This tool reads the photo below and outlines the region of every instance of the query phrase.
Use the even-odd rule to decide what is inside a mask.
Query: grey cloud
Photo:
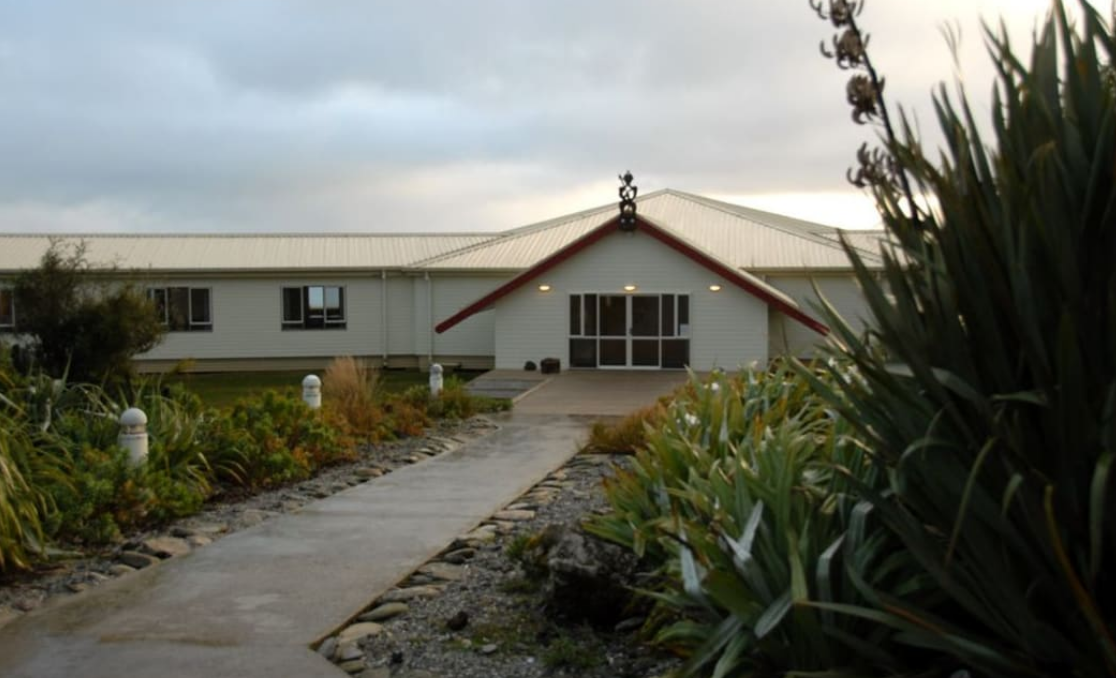
[[[122,229],[149,218],[152,227],[174,229],[452,228],[457,222],[483,227],[521,196],[570,193],[629,167],[662,184],[709,192],[829,190],[843,187],[843,173],[857,145],[874,133],[851,125],[843,98],[845,76],[818,55],[815,46],[831,32],[802,2],[644,0],[551,2],[512,0],[323,3],[310,0],[17,2],[0,9],[0,155],[0,205],[58,205],[72,224],[76,205],[96,205],[97,223],[106,223],[112,205],[121,205]],[[922,4],[880,2],[869,6],[879,58],[889,74],[889,95],[924,108],[931,83],[949,76],[942,41]],[[444,196],[458,201],[453,210],[431,207],[432,197],[398,189],[401,180],[432,176]],[[18,230],[20,209],[0,210],[0,230]]]

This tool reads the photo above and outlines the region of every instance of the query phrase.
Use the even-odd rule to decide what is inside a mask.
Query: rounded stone
[[[418,572],[435,580],[448,581],[460,581],[464,576],[463,566],[440,562],[431,562],[421,567]]]
[[[391,602],[382,604],[363,614],[358,617],[359,621],[379,622],[393,618],[406,613],[409,611],[409,606],[401,602]]]
[[[159,562],[159,558],[155,556],[143,553],[132,551],[125,551],[119,554],[118,559],[120,562],[134,568],[141,569]]]
[[[416,586],[412,587],[402,588],[390,591],[380,598],[383,603],[394,602],[400,602],[422,598],[433,598],[441,595],[441,589],[431,586]]]
[[[339,646],[344,646],[353,641],[358,641],[368,636],[374,636],[379,635],[382,631],[382,625],[372,622],[359,622],[343,629],[338,635],[337,640]]]
[[[327,659],[333,659],[337,646],[337,641],[336,637],[329,637],[323,641],[317,649],[319,654]]]
[[[184,555],[190,552],[191,548],[189,544],[186,540],[175,537],[155,537],[144,541],[141,543],[141,552],[161,558],[167,558]]]
[[[359,673],[365,669],[365,660],[361,658],[337,664],[339,668],[349,674],[354,674]]]

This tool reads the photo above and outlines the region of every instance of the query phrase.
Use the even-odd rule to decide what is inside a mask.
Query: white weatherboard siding
[[[145,285],[207,287],[211,289],[213,331],[168,332],[161,344],[136,358],[142,360],[223,359],[328,357],[345,355],[376,356],[383,353],[380,326],[381,284],[378,272],[374,276],[306,278],[297,277],[245,279],[212,278],[157,280],[145,281]],[[345,308],[347,325],[345,329],[282,330],[281,287],[303,285],[339,285],[345,287]]]
[[[569,293],[622,293],[623,285],[635,284],[638,293],[658,294],[663,293],[690,294],[691,366],[698,371],[719,367],[730,369],[756,361],[763,363],[768,356],[767,307],[763,301],[720,279],[710,271],[643,233],[610,235],[498,301],[495,307],[495,351],[497,368],[521,369],[527,360],[537,362],[546,357],[559,357],[564,368],[569,365]],[[711,292],[707,287],[715,282],[723,285],[721,292]],[[544,293],[537,290],[540,283],[552,285],[552,291]]]
[[[415,329],[415,312],[416,278],[412,276],[390,275],[387,279],[387,323],[388,351],[390,355],[414,355],[416,350]]]
[[[435,359],[457,359],[465,357],[483,357],[487,359],[494,355],[494,318],[491,312],[478,313],[443,334],[433,332],[433,326],[497,287],[508,279],[508,275],[482,275],[466,273],[431,272],[428,279],[424,276],[414,278],[414,310],[413,314],[414,352],[422,361],[432,354]],[[486,360],[476,364],[491,364]]]
[[[178,286],[211,288],[213,331],[168,332],[160,345],[136,358],[146,361],[236,359],[321,358],[346,355],[382,358],[386,344],[388,356],[405,358],[402,364],[411,364],[411,357],[426,358],[431,337],[427,282],[422,276],[389,274],[385,282],[379,271],[370,271],[366,276],[336,277],[150,279],[144,286]],[[306,329],[281,329],[281,287],[305,285],[339,285],[345,288],[346,328],[342,330]],[[489,358],[494,354],[494,322],[492,312],[480,313],[441,335],[434,335],[434,356],[473,356]],[[432,276],[435,323],[504,282],[508,277],[441,273]]]
[[[504,275],[492,276],[432,274],[434,284],[433,306],[434,310],[433,323],[427,326],[432,333],[434,325],[506,282],[510,276]],[[486,310],[471,317],[442,334],[434,334],[434,355],[457,356],[493,356],[495,348],[494,335],[495,330],[494,313]]]
[[[818,274],[811,276],[802,274],[788,275],[768,275],[765,281],[796,300],[804,311],[824,322],[815,285],[827,301],[855,328],[862,329],[869,321],[871,314],[860,288],[852,274]],[[772,355],[786,354],[801,357],[809,357],[824,341],[823,337],[773,309],[770,315],[770,350]]]

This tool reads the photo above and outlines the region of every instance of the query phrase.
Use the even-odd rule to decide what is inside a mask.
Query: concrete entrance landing
[[[482,374],[466,384],[466,388],[471,394],[497,398],[505,398],[515,400],[550,379],[551,375],[543,374],[538,371],[534,371],[503,369],[495,369]]]
[[[556,375],[527,393],[515,403],[515,412],[525,415],[552,415],[623,416],[637,409],[651,405],[661,396],[669,394],[687,381],[689,374],[684,371],[640,371],[572,370]]]

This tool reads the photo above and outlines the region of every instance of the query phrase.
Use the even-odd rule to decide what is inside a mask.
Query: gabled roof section
[[[312,270],[317,271],[337,271],[408,267],[415,262],[492,240],[497,234],[419,234],[407,235],[353,234],[245,234],[145,235],[133,234],[14,235],[0,234],[0,271],[16,271],[35,267],[53,239],[87,244],[86,258],[94,265],[115,266],[125,270],[148,270],[154,272],[232,271],[247,272]]]
[[[487,270],[522,270],[534,265],[559,249],[573,242],[614,217],[617,211],[615,203],[502,232],[494,239],[420,262],[415,267],[423,269],[464,270],[474,269]]]
[[[637,198],[639,214],[649,218],[665,230],[733,267],[754,272],[800,270],[851,270],[851,265],[838,240],[839,234],[857,233],[713,200],[665,188]],[[431,270],[521,270],[536,265],[558,249],[571,243],[612,218],[617,212],[616,203],[505,232],[498,238],[421,262],[416,267]],[[866,240],[854,236],[853,244],[864,256],[867,266],[882,265],[878,247],[873,249],[863,244]]]
[[[871,255],[868,264],[880,263],[881,244],[886,238],[886,232],[881,229],[843,229],[778,214],[667,188],[666,192],[740,216],[741,218],[781,230],[789,234],[814,238],[816,242],[823,244],[839,243],[842,236],[855,248],[863,254]]]
[[[802,311],[794,301],[778,290],[745,271],[738,270],[697,248],[647,217],[636,213],[638,231],[646,234],[747,292],[820,334],[827,334],[829,330],[826,326]],[[618,231],[619,215],[613,211],[612,216],[490,293],[479,299],[435,326],[436,333],[442,333],[470,317],[490,307],[497,301],[532,281],[608,236]]]

